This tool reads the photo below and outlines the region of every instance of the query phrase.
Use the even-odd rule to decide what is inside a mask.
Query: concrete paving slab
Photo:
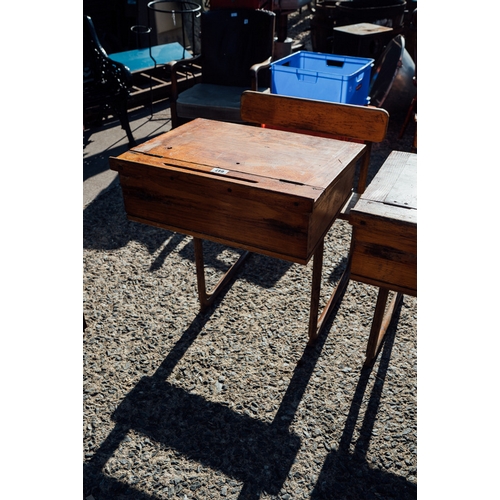
[[[127,137],[118,120],[110,119],[101,126],[84,131],[83,160],[83,208],[89,205],[97,196],[111,187],[117,181],[117,174],[109,169],[109,157],[121,154],[129,149]],[[139,144],[171,129],[171,118],[168,100],[154,103],[153,107],[147,107],[129,111],[129,118],[132,132],[138,144]]]

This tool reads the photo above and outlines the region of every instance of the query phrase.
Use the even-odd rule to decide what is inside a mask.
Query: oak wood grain
[[[244,91],[241,100],[241,113],[243,120],[253,123],[265,124],[331,134],[362,141],[379,142],[384,140],[387,130],[389,115],[385,109],[315,100],[249,91]]]

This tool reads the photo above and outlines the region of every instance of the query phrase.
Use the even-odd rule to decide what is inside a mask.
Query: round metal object
[[[340,0],[336,2],[337,17],[343,20],[342,24],[355,24],[361,22],[374,22],[381,21],[386,19],[393,28],[401,27],[403,23],[406,0],[388,0],[384,1],[376,0]]]
[[[402,35],[398,35],[389,43],[385,50],[376,63],[372,71],[372,74],[369,93],[370,99],[370,104],[385,109],[390,113],[407,112],[412,100],[416,93],[416,87],[413,80],[415,73],[415,64],[411,57],[405,48],[405,40]]]

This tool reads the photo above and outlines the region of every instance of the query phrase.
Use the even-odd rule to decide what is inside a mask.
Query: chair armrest
[[[259,63],[254,64],[250,69],[251,75],[251,86],[252,90],[257,91],[258,91],[259,86],[258,85],[258,72],[262,70],[270,67],[272,61],[272,57],[270,57],[266,59],[266,60]]]
[[[179,66],[184,65],[186,65],[199,64],[201,59],[203,55],[199,54],[191,58],[180,59],[172,61],[166,64],[169,66],[172,73],[176,72]]]
[[[177,76],[179,71],[181,67],[183,68],[200,64],[202,60],[201,54],[193,57],[172,61],[167,64],[170,70],[171,86],[171,101],[175,101],[178,96],[178,80]]]

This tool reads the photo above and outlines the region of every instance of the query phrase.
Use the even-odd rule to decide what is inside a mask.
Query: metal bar
[[[318,320],[319,299],[320,294],[323,254],[323,241],[314,254],[311,300],[309,328],[309,338],[308,345],[313,345],[321,332],[326,321],[335,307],[341,299],[349,282],[350,270],[350,257],[348,261],[347,266],[336,287],[333,291],[324,308]]]
[[[399,292],[395,294],[386,312],[384,313],[389,291],[390,290],[380,286],[373,320],[367,347],[364,367],[371,366],[374,362],[377,356],[384,337],[391,321],[394,311],[402,299],[403,294]]]
[[[310,314],[309,321],[309,340],[308,344],[311,345],[317,338],[319,333],[318,330],[318,312],[320,295],[323,260],[324,239],[323,238],[314,253],[313,260],[312,288],[311,291]]]
[[[222,277],[212,290],[211,292],[207,293],[206,286],[204,265],[203,252],[203,239],[193,237],[194,244],[196,269],[197,275],[198,294],[200,303],[200,310],[203,312],[209,307],[234,275],[241,265],[246,259],[251,252],[245,251]]]

